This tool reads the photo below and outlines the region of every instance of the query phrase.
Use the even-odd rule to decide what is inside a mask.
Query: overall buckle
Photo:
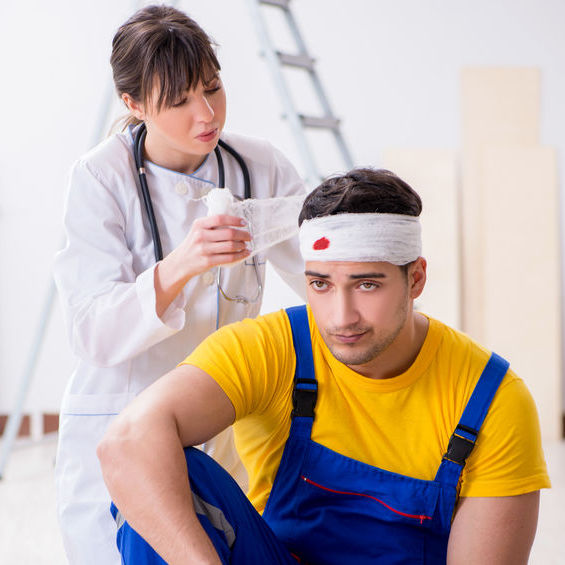
[[[293,403],[293,409],[291,414],[291,418],[298,417],[307,417],[314,418],[314,411],[317,399],[317,381],[313,379],[300,378],[296,379],[292,397]]]
[[[443,458],[453,462],[464,468],[467,459],[474,447],[478,431],[466,426],[458,425],[456,428],[449,441],[447,451],[444,455]],[[457,432],[460,430],[467,435],[471,435],[472,439]]]

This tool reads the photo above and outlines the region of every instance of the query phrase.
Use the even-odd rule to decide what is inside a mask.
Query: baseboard
[[[56,432],[58,430],[59,420],[59,415],[55,413],[41,413],[42,433],[45,434]],[[23,438],[31,436],[31,414],[23,414],[17,437]],[[0,414],[0,437],[3,435],[8,421],[9,415],[7,414]]]
[[[52,433],[58,431],[59,421],[59,414],[47,413],[43,413],[43,434]]]

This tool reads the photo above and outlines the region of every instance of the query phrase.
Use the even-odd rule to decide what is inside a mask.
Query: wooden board
[[[481,341],[485,333],[483,310],[484,299],[482,292],[483,263],[481,258],[484,250],[483,228],[484,192],[481,157],[483,148],[487,145],[517,145],[530,146],[539,144],[540,100],[540,72],[537,68],[503,67],[470,67],[462,69],[461,82],[462,136],[462,169],[461,220],[463,232],[462,249],[462,298],[462,323],[464,330]]]
[[[428,260],[428,280],[425,290],[416,303],[418,309],[456,328],[460,328],[460,237],[457,216],[457,164],[455,152],[450,150],[436,149],[388,149],[383,152],[383,167],[393,171],[414,188],[423,200],[422,224],[423,254]]]
[[[484,148],[481,156],[483,177],[482,182],[484,203],[483,214],[483,275],[481,287],[483,298],[484,344],[507,358],[518,375],[523,378],[535,398],[541,422],[542,434],[547,439],[559,439],[561,429],[561,308],[558,189],[555,150],[547,147],[498,147]]]

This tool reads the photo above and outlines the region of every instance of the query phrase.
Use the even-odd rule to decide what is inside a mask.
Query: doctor
[[[66,245],[55,260],[55,277],[64,309],[71,345],[79,361],[65,391],[61,412],[56,471],[59,519],[69,563],[116,565],[121,560],[115,544],[116,530],[95,450],[110,421],[142,390],[177,364],[219,326],[259,314],[266,259],[294,289],[304,296],[303,265],[295,238],[273,247],[255,264],[246,259],[249,233],[236,217],[221,215],[207,217],[203,197],[221,182],[219,164],[223,160],[225,183],[236,195],[244,196],[244,174],[233,155],[222,149],[220,158],[214,152],[220,139],[235,149],[248,167],[253,198],[265,198],[303,193],[304,185],[289,161],[267,142],[222,132],[226,115],[226,96],[219,73],[220,67],[210,40],[198,24],[177,9],[165,6],[149,6],[135,13],[115,34],[111,59],[116,90],[131,113],[123,132],[114,134],[81,158],[72,169],[65,215]],[[140,151],[164,259],[155,262],[155,247],[141,193],[132,147],[142,121],[147,132]],[[229,432],[206,445],[207,450],[241,482],[246,481]],[[241,262],[229,268],[219,268],[235,261]]]

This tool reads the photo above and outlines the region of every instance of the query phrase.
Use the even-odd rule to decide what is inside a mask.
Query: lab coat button
[[[202,279],[205,285],[209,286],[215,283],[215,276],[213,272],[211,271],[207,271],[202,275]]]
[[[186,195],[188,191],[188,188],[185,182],[180,182],[176,184],[175,187],[176,192],[180,195]]]

